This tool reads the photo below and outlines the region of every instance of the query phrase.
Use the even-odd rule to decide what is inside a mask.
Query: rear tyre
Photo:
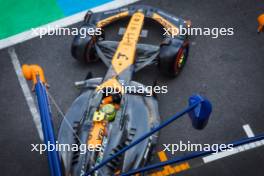
[[[82,62],[87,63],[93,62],[98,60],[97,56],[95,54],[95,44],[97,39],[95,35],[90,35],[86,32],[89,31],[89,28],[95,28],[95,26],[91,25],[83,25],[80,29],[79,35],[75,36],[73,41],[72,43],[71,52],[73,57],[77,60]],[[85,31],[85,35],[83,32],[80,31]]]
[[[184,40],[167,38],[161,45],[160,48],[160,52],[158,58],[159,64],[159,68],[161,72],[164,76],[171,77],[176,77],[180,73],[184,66],[188,57],[189,49],[189,45],[187,40]]]

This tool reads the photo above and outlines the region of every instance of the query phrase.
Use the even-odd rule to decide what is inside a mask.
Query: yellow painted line
[[[161,162],[167,161],[168,160],[165,152],[163,151],[159,152],[158,151],[158,155]]]
[[[173,174],[175,172],[173,168],[169,165],[165,166],[164,167],[164,174],[166,175]],[[168,159],[165,152],[163,151],[159,152],[158,151],[158,155],[159,157],[161,162],[167,161]]]
[[[190,166],[188,162],[185,162],[179,165],[175,166],[174,167],[174,168],[176,172],[176,173],[184,171],[190,169]],[[180,169],[177,168],[178,166],[179,168]]]
[[[173,174],[174,174],[190,169],[190,166],[188,162],[183,162],[185,163],[182,163],[178,165],[174,166],[168,165],[163,167],[163,170],[154,172],[151,173],[150,176],[169,176]],[[158,151],[158,156],[161,162],[167,161],[168,159],[166,153],[164,151],[160,151],[159,153]]]

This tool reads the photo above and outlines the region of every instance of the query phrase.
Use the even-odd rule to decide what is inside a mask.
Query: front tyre
[[[177,39],[168,38],[161,44],[160,48],[160,52],[158,58],[159,64],[159,68],[161,72],[164,76],[171,77],[176,77],[180,73],[184,66],[188,57],[189,49],[189,45],[187,40],[183,40]]]
[[[95,54],[95,44],[97,39],[95,35],[90,35],[86,32],[89,31],[89,28],[96,28],[92,25],[88,25],[84,24],[80,29],[79,35],[75,36],[73,41],[72,44],[71,51],[72,55],[76,60],[87,63],[93,62],[97,60],[98,60]],[[84,33],[80,31],[82,31],[87,31]]]

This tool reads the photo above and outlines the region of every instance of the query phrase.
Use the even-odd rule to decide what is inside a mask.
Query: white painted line
[[[57,27],[65,27],[81,21],[83,21],[83,19],[88,9],[84,11],[53,22],[47,24],[39,27],[44,28],[46,28],[51,30]],[[13,36],[9,37],[5,39],[0,40],[0,49],[8,47],[22,42],[33,38],[38,36],[40,36],[32,31],[33,30],[30,30],[23,32]],[[90,9],[91,10],[94,12],[96,12],[114,9],[139,1],[140,0],[115,0],[110,2],[94,8]]]
[[[244,126],[243,124],[243,128],[246,133],[248,137],[254,137],[255,136],[249,124],[245,124]]]
[[[240,146],[237,148],[239,152],[241,152],[245,150],[246,149],[242,146]]]
[[[239,153],[244,152],[251,149],[259,147],[264,145],[263,143],[260,143],[260,141],[255,141],[257,142],[251,142],[251,143],[236,147],[231,151],[226,151],[220,152],[213,154],[207,156],[202,158],[204,163],[208,163],[219,159],[233,155]]]
[[[256,144],[257,147],[262,145],[263,144],[259,141],[257,141]]]
[[[21,70],[21,66],[14,48],[9,48],[8,51],[11,58],[11,60],[17,76],[18,78],[19,83],[21,87],[27,103],[32,116],[40,138],[43,142],[43,134],[42,129],[40,116],[39,114],[30,90],[24,77]]]
[[[244,145],[236,147],[231,151],[217,152],[219,153],[212,154],[208,156],[204,157],[203,158],[204,163],[212,162],[213,161],[229,156],[242,152],[255,148],[259,147],[264,145],[264,140],[259,141],[253,142],[252,142],[248,144],[244,144]],[[246,134],[249,138],[255,136],[249,124],[245,124],[244,126],[243,124],[243,128]]]
[[[251,143],[249,144],[250,148],[255,148],[257,146],[256,143]]]
[[[234,154],[239,152],[238,150],[234,148],[232,151],[219,152],[214,154],[208,155],[210,156],[203,157],[204,164],[205,163],[206,163],[220,159]]]
[[[244,146],[245,150],[247,150],[251,149],[249,144],[245,144]]]

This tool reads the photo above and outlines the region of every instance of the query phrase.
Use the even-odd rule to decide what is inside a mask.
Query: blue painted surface
[[[94,7],[99,6],[106,3],[113,1],[114,0],[57,0],[57,2],[59,6],[63,12],[65,16],[68,16],[85,10],[90,9]]]

